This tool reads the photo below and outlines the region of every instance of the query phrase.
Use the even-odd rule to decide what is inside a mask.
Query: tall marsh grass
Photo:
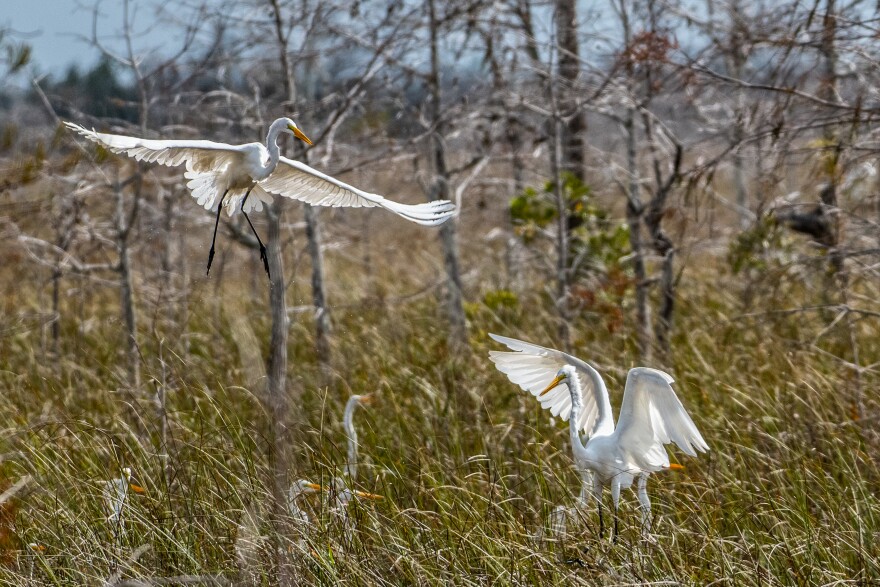
[[[70,296],[61,317],[60,347],[53,353],[39,327],[39,284],[28,282],[8,294],[0,348],[0,471],[5,487],[28,475],[33,481],[3,508],[0,585],[103,585],[112,577],[120,584],[273,583],[277,547],[299,584],[347,585],[630,584],[768,585],[877,584],[880,580],[880,478],[876,368],[856,373],[836,357],[848,357],[848,341],[816,313],[757,313],[753,310],[806,305],[810,294],[792,287],[784,302],[754,301],[744,310],[738,278],[709,264],[689,271],[683,280],[671,360],[662,366],[676,378],[676,390],[712,449],[695,460],[675,455],[686,469],[654,475],[648,483],[654,506],[653,537],[640,539],[638,505],[632,492],[623,492],[620,542],[601,541],[593,505],[568,520],[566,534],[554,535],[549,526],[555,505],[573,505],[579,491],[565,428],[493,368],[487,357],[490,331],[554,345],[555,310],[539,288],[498,295],[488,284],[502,280],[487,266],[485,280],[473,286],[468,307],[471,350],[457,355],[448,350],[440,306],[431,292],[395,302],[374,293],[418,291],[418,276],[402,271],[373,274],[370,297],[359,299],[357,271],[338,258],[329,269],[337,275],[333,376],[328,378],[315,362],[309,314],[293,313],[289,374],[296,427],[292,478],[328,484],[343,470],[346,449],[340,419],[349,394],[375,392],[378,402],[355,415],[361,443],[360,489],[384,495],[384,501],[354,503],[346,518],[332,511],[323,495],[301,497],[315,524],[276,540],[269,522],[268,413],[263,407],[263,366],[269,328],[262,281],[228,271],[222,284],[197,280],[171,320],[141,297],[143,389],[127,388],[118,311],[113,295]],[[627,368],[636,365],[631,317],[618,327],[599,314],[583,312],[574,324],[576,354],[601,367],[617,408]],[[146,494],[128,496],[124,534],[116,536],[107,521],[101,494],[103,483],[130,466]],[[880,362],[877,320],[855,323],[861,366]],[[163,446],[157,394],[161,387],[167,399],[167,446]],[[863,391],[866,417],[858,418],[852,400],[856,384]],[[292,303],[307,295],[292,290]]]

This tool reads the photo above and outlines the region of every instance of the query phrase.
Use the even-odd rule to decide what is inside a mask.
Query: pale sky
[[[94,4],[94,0],[0,0],[0,27],[9,28],[16,33],[15,37],[30,44],[33,50],[32,63],[37,73],[48,73],[63,75],[69,65],[74,62],[84,69],[96,62],[99,52],[86,41],[91,38],[93,15],[90,6]],[[122,30],[123,0],[102,0],[99,5],[101,15],[98,20],[98,31],[108,44],[118,47],[112,37]],[[153,21],[153,0],[132,0],[130,4],[136,9],[134,13],[136,24],[143,24],[143,28]],[[173,41],[160,28],[149,31],[149,39],[141,40],[156,46]]]

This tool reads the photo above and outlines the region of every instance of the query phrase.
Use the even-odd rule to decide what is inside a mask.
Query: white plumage
[[[448,201],[440,200],[418,204],[404,204],[361,190],[314,169],[303,163],[282,157],[277,144],[278,137],[285,132],[312,144],[290,118],[279,118],[270,126],[265,145],[256,142],[236,145],[203,140],[153,140],[121,135],[100,133],[69,122],[64,123],[66,127],[112,152],[129,156],[137,160],[171,166],[185,165],[187,185],[196,201],[206,209],[217,209],[218,221],[221,207],[225,207],[230,217],[239,209],[247,216],[249,212],[262,209],[262,205],[271,203],[273,194],[302,201],[317,206],[342,207],[381,207],[415,223],[427,226],[439,225],[455,215],[455,205]],[[265,248],[257,235],[263,261],[268,273]],[[208,266],[210,270],[214,247],[213,241]]]
[[[575,461],[585,479],[591,476],[593,493],[599,504],[601,525],[601,494],[603,485],[610,485],[615,512],[618,506],[620,490],[631,486],[634,479],[639,477],[638,494],[643,510],[643,528],[647,531],[650,520],[650,502],[646,489],[647,475],[671,467],[664,444],[673,443],[690,456],[696,456],[697,451],[708,451],[708,446],[672,389],[673,378],[659,370],[643,367],[632,368],[629,372],[624,391],[619,420],[616,427],[606,386],[600,374],[589,364],[566,353],[498,335],[490,334],[493,339],[505,345],[515,352],[490,351],[490,358],[511,381],[538,398],[543,408],[564,420],[569,420],[570,437]],[[580,436],[581,431],[589,432],[586,443]],[[615,514],[615,538],[617,533],[617,518]]]
[[[144,493],[144,489],[136,484],[132,483],[132,470],[128,467],[124,467],[119,478],[104,481],[103,495],[106,510],[108,515],[107,520],[115,533],[118,529],[124,533],[123,517],[124,509],[127,499],[129,488],[136,493]]]

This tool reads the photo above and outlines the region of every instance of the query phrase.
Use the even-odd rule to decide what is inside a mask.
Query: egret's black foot
[[[572,566],[576,565],[582,568],[586,567],[585,566],[583,561],[579,558],[568,558],[564,560],[565,565],[566,564]]]
[[[206,275],[210,275],[210,270],[215,253],[214,247],[212,247],[209,252],[209,256],[207,266],[207,270]]]
[[[271,280],[271,276],[269,268],[267,252],[265,246],[260,243],[260,258],[262,261],[267,275]]]

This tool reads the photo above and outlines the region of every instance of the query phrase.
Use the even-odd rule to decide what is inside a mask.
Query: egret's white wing
[[[389,200],[380,195],[368,193],[318,171],[301,162],[281,157],[278,166],[268,178],[260,182],[260,186],[267,192],[302,201],[317,206],[340,207],[382,207],[408,220],[424,225],[437,225],[449,219],[455,212],[455,205],[444,199],[416,205],[403,204]]]
[[[553,380],[560,368],[566,365],[575,366],[581,386],[584,391],[584,405],[578,419],[578,429],[591,434],[599,412],[600,394],[608,392],[603,389],[597,389],[590,374],[591,370],[600,379],[602,378],[590,365],[575,357],[560,351],[543,347],[522,341],[489,333],[491,338],[517,352],[490,351],[489,355],[498,370],[506,374],[509,380],[538,398],[543,408],[550,410],[551,414],[567,422],[571,409],[571,393],[566,384],[561,384],[542,397],[537,397]]]
[[[689,456],[696,456],[696,450],[706,452],[709,448],[672,388],[673,378],[664,372],[652,368],[638,367],[630,370],[626,382],[616,433],[621,447],[628,451],[642,469],[669,467],[668,455],[662,445],[673,442]]]
[[[244,154],[240,145],[232,145],[203,140],[153,140],[136,137],[96,132],[69,122],[63,122],[66,127],[92,141],[100,144],[108,150],[114,153],[126,155],[140,161],[153,162],[168,166],[176,166],[186,163],[188,171],[207,172],[221,169],[233,162],[238,161]]]

